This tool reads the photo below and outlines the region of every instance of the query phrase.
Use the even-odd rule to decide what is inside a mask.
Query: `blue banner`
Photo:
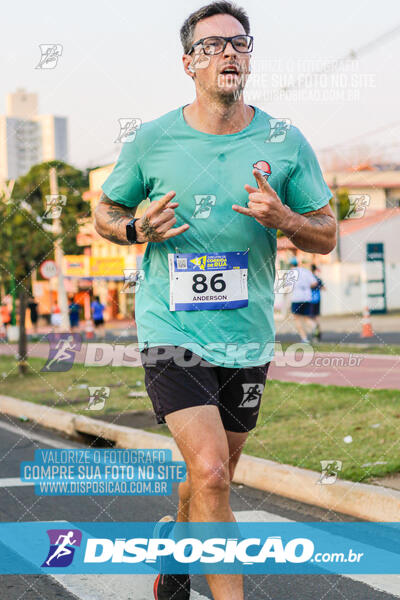
[[[168,537],[163,537],[157,523],[147,522],[78,523],[58,522],[0,523],[0,574],[22,574],[59,573],[82,574],[97,573],[108,574],[145,574],[159,572],[161,558],[163,573],[234,573],[257,574],[400,574],[400,523],[368,523],[364,522],[328,523],[177,523]]]

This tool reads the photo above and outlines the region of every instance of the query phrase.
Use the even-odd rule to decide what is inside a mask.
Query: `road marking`
[[[52,447],[65,449],[66,448],[81,448],[85,447],[84,445],[66,440],[64,443],[41,434],[25,430],[21,427],[0,421],[0,429],[6,430],[10,432],[24,437],[31,441],[33,440]],[[8,478],[0,478],[0,488],[26,486],[33,486],[34,482],[22,482],[19,477],[12,477]]]
[[[3,487],[8,487],[27,486],[33,486],[35,482],[27,482],[21,481],[21,479],[17,477],[13,478],[1,478],[0,481],[0,488]]]
[[[148,600],[152,597],[152,591],[155,575],[61,575],[51,576],[81,600],[102,600],[112,594],[118,589],[119,600]],[[400,575],[346,575],[341,576],[363,583],[377,590],[391,594],[396,597],[400,597]],[[296,522],[267,511],[253,511],[235,511],[234,515],[238,522]],[[208,600],[210,599],[192,590],[191,600]]]
[[[301,371],[287,371],[286,374],[292,376],[296,377],[315,378],[327,377],[328,376],[333,373],[325,372]]]
[[[356,574],[352,575],[348,574],[343,574],[342,576],[368,585],[374,589],[388,593],[400,598],[400,575],[364,574]],[[240,511],[238,512],[234,512],[237,521],[260,522],[296,522],[294,521],[266,511]]]
[[[87,446],[74,442],[70,440],[66,440],[62,442],[57,440],[35,432],[10,424],[0,420],[0,428],[21,436],[26,438],[31,441],[34,440],[53,447],[65,449],[66,448],[83,448]]]
[[[104,600],[104,598],[113,597],[118,589],[118,596],[119,600],[150,600],[153,596],[153,587],[156,576],[156,574],[147,575],[141,574],[132,575],[126,574],[115,575],[111,574],[106,575],[92,574],[87,575],[83,574],[76,574],[72,575],[64,574],[57,575],[51,574],[50,576],[60,584],[68,591],[72,593],[80,600]],[[190,600],[210,600],[209,598],[202,595],[193,589],[191,589]]]
[[[153,586],[156,575],[59,575],[55,576],[51,576],[70,592],[74,594],[81,600],[101,600],[114,596],[118,589],[118,600],[150,600],[153,596]],[[190,597],[190,600],[211,600],[192,589]]]

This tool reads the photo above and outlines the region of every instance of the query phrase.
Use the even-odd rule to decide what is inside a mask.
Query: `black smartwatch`
[[[132,244],[141,244],[146,242],[141,242],[137,241],[137,234],[135,226],[135,222],[140,219],[136,218],[134,218],[126,224],[126,236],[128,241]]]

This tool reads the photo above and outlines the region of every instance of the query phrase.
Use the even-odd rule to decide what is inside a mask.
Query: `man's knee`
[[[195,460],[190,469],[191,473],[191,482],[192,488],[196,488],[200,493],[202,489],[221,491],[225,491],[229,487],[230,479],[230,475],[228,461],[225,461],[215,458],[200,457]]]

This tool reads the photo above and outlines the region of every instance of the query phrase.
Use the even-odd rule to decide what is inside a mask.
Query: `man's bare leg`
[[[187,486],[180,485],[179,489],[180,495],[178,514],[179,519],[189,518],[190,522],[236,522],[229,504],[229,497],[230,475],[233,471],[229,464],[229,447],[227,434],[223,427],[217,406],[206,405],[197,407],[192,407],[173,412],[166,416],[166,422],[181,452],[186,463],[189,476],[189,482]],[[243,600],[243,575],[234,575],[210,574],[206,577],[213,595],[214,600]],[[239,451],[234,454],[233,460],[237,460]],[[232,436],[231,445],[235,443]],[[241,439],[241,446],[245,442]]]
[[[233,432],[225,430],[228,442],[229,456],[229,470],[230,480],[232,483],[235,469],[244,445],[248,436],[248,432]],[[179,501],[177,515],[177,522],[189,522],[189,508],[191,491],[190,490],[190,480],[188,472],[186,481],[180,483],[178,487]]]
[[[301,316],[297,314],[293,314],[294,318],[295,325],[299,335],[303,341],[304,340],[307,339],[308,333],[307,335],[307,330],[305,327],[305,319],[308,317]]]

